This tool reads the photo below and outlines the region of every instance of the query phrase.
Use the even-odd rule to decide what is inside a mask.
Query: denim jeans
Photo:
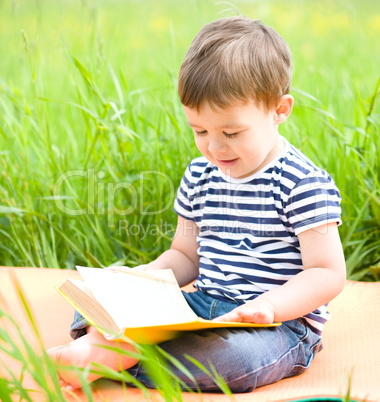
[[[300,374],[309,367],[316,353],[322,349],[321,337],[311,331],[303,318],[283,322],[280,327],[256,328],[226,328],[186,333],[179,338],[159,344],[160,348],[178,360],[193,376],[200,390],[204,392],[221,391],[213,379],[188,359],[186,355],[191,356],[211,372],[211,365],[221,375],[232,392],[249,392],[258,387],[276,382],[284,378]],[[187,302],[197,315],[206,319],[212,319],[230,311],[239,305],[237,302],[226,302],[207,295],[200,291],[192,293],[184,293]],[[154,384],[145,370],[141,361],[127,371],[147,387],[154,388]],[[177,367],[169,363],[171,371],[191,389],[196,390],[197,386]],[[77,312],[76,319],[72,325],[71,334],[77,336],[87,324]]]

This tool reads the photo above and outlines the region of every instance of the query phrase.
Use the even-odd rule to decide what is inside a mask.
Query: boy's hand
[[[138,271],[143,271],[156,270],[160,270],[165,268],[160,263],[155,260],[153,260],[153,261],[147,264],[140,265],[133,268],[134,269]]]
[[[109,266],[111,267],[106,267],[103,269],[116,272],[118,271],[121,272],[127,272],[131,270],[131,268],[126,266]]]
[[[254,300],[248,302],[236,308],[229,313],[223,315],[214,319],[213,321],[224,322],[242,322],[262,324],[268,324],[273,323],[274,319],[274,308],[270,302],[266,300],[258,298]]]
[[[142,271],[153,270],[162,269],[162,267],[154,261],[148,264],[144,264],[137,266],[133,267],[133,268],[125,266],[115,266],[107,267],[104,269],[109,270],[123,272],[128,272],[131,270]]]

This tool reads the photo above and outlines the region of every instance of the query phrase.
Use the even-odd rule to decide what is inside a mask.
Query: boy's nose
[[[225,152],[226,151],[228,147],[227,146],[223,141],[215,140],[210,140],[208,145],[208,149],[212,154],[221,153]]]

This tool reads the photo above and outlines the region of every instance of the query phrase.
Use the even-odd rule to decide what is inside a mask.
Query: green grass
[[[185,52],[195,34],[203,24],[219,17],[233,14],[232,5],[205,1],[69,1],[33,1],[0,1],[0,197],[0,265],[72,268],[76,264],[103,266],[114,264],[135,265],[149,261],[167,248],[174,233],[176,218],[172,208],[175,193],[187,163],[198,154],[176,94],[176,76]],[[292,117],[279,130],[317,164],[329,171],[342,193],[343,225],[340,229],[350,279],[380,280],[380,169],[379,67],[380,4],[375,1],[319,1],[256,1],[235,1],[234,6],[247,16],[260,19],[277,29],[288,42],[293,53],[294,69],[293,92],[296,102]]]

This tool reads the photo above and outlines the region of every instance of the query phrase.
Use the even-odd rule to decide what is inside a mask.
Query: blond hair
[[[292,71],[291,55],[288,45],[280,35],[273,29],[261,23],[261,21],[238,16],[219,19],[204,26],[195,37],[186,55],[179,74],[178,89],[181,103],[186,106],[199,109],[203,101],[209,103],[211,107],[227,108],[237,101],[252,101],[267,110],[274,106],[279,99],[290,91]]]

